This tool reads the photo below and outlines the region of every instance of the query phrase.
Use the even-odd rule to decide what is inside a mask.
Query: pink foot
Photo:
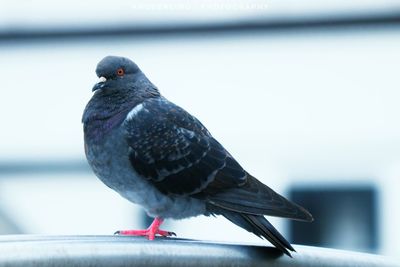
[[[148,229],[144,230],[123,230],[115,232],[115,234],[122,235],[143,236],[147,236],[149,240],[154,240],[155,236],[158,235],[166,237],[169,236],[175,236],[177,235],[173,232],[166,231],[159,229],[159,228],[163,222],[163,218],[156,217]]]

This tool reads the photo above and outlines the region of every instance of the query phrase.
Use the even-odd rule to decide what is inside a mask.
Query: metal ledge
[[[10,235],[8,236],[0,236],[0,266],[44,266],[168,266],[276,266],[359,266],[394,267],[400,265],[381,256],[369,254],[302,246],[294,246],[298,253],[293,253],[293,258],[284,255],[274,248],[252,245],[217,243],[175,238],[159,238],[154,241],[149,241],[144,238],[119,236],[46,236]]]

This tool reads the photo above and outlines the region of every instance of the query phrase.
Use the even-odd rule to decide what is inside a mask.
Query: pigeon
[[[126,235],[145,236],[151,241],[157,236],[171,236],[175,233],[159,229],[164,219],[181,219],[200,215],[213,216],[221,215],[238,226],[268,241],[285,254],[291,256],[290,251],[295,251],[291,245],[273,226],[263,215],[282,217],[303,221],[312,221],[313,217],[307,210],[280,195],[248,173],[220,143],[215,139],[201,122],[182,108],[163,97],[156,86],[150,81],[134,62],[125,57],[107,56],[98,63],[96,73],[99,79],[92,89],[94,94],[86,106],[82,117],[86,158],[96,176],[106,185],[130,201],[143,207],[147,214],[155,220],[146,230],[117,230],[117,234]]]

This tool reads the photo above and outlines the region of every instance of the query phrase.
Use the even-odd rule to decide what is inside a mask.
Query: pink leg
[[[166,231],[159,229],[164,220],[160,217],[156,217],[150,226],[145,230],[126,230],[118,231],[114,234],[124,235],[143,236],[147,236],[149,240],[154,240],[154,239],[156,235],[165,236],[176,236],[176,234],[172,232]]]

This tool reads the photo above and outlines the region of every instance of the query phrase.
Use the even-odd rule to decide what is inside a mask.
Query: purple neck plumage
[[[130,83],[128,82],[126,86],[127,89],[102,89],[94,94],[87,105],[84,112],[82,120],[84,126],[85,142],[95,142],[100,140],[113,129],[119,126],[125,119],[128,113],[137,105],[141,103],[146,99],[156,97],[161,97],[156,87],[142,74],[138,79],[134,80]]]
[[[99,141],[113,129],[119,126],[125,119],[130,110],[135,106],[132,104],[132,108],[128,108],[114,114],[110,117],[106,118],[101,118],[91,120],[84,124],[84,129],[85,139],[86,143],[88,141],[95,142]]]
[[[130,110],[143,101],[143,99],[121,94],[116,91],[111,91],[109,92],[99,92],[94,95],[87,105],[84,112],[82,120],[84,124],[84,128],[85,142],[96,142],[100,140],[113,129],[119,126],[123,122]]]

